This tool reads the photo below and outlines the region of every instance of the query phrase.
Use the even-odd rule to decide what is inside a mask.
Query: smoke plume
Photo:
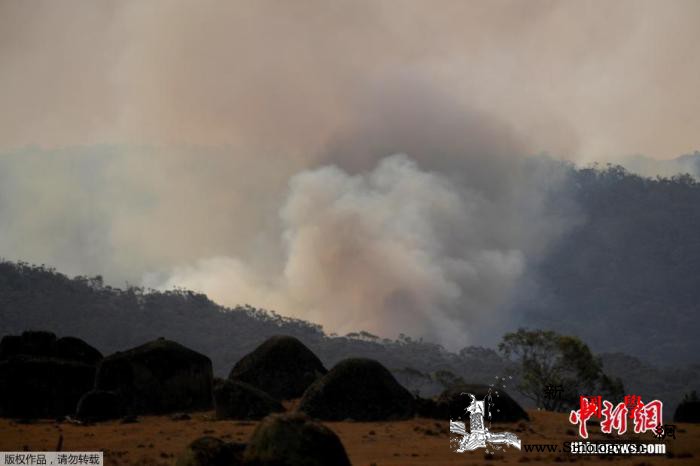
[[[402,332],[455,345],[477,340],[508,319],[514,292],[530,265],[579,219],[563,188],[563,164],[540,154],[584,162],[640,153],[663,159],[697,149],[700,55],[696,54],[698,1],[533,2],[391,1],[182,1],[66,2],[9,0],[0,2],[0,256],[56,266],[70,275],[103,275],[108,283],[192,287],[225,304],[251,303],[323,324],[328,331],[368,330],[391,338]]]

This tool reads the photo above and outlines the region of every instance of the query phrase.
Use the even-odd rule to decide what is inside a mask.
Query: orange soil
[[[426,419],[416,419],[399,422],[333,422],[325,424],[339,435],[354,466],[468,465],[529,462],[532,466],[556,462],[592,464],[602,461],[613,462],[617,465],[646,465],[679,464],[691,466],[700,462],[700,425],[678,424],[677,440],[667,439],[667,448],[670,453],[665,456],[586,456],[563,453],[537,453],[508,448],[493,455],[486,455],[483,450],[458,454],[451,451],[449,445],[449,423]],[[58,438],[63,435],[63,451],[104,451],[106,465],[173,465],[177,456],[189,442],[203,435],[212,435],[229,441],[246,442],[256,426],[255,422],[215,421],[212,412],[192,413],[192,420],[174,421],[166,416],[149,416],[140,418],[138,423],[122,424],[117,421],[84,426],[46,420],[24,425],[8,419],[0,419],[0,451],[51,451],[56,449]],[[565,441],[578,441],[574,426],[570,425],[565,414],[530,411],[530,423],[499,424],[492,426],[492,431],[508,431],[516,433],[524,444],[561,444]],[[594,422],[589,421],[591,440],[602,440]],[[641,440],[654,442],[652,434],[645,434]]]

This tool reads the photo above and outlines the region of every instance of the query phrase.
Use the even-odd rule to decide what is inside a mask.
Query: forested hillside
[[[106,354],[136,346],[161,336],[178,341],[211,357],[217,375],[226,376],[236,361],[268,337],[277,334],[295,335],[306,343],[328,367],[347,357],[367,357],[379,360],[393,371],[399,381],[413,391],[428,397],[438,393],[459,377],[468,382],[492,383],[494,378],[514,374],[513,388],[517,380],[516,368],[493,349],[480,347],[466,347],[456,353],[447,351],[439,345],[402,336],[397,340],[381,339],[364,331],[344,336],[328,336],[317,326],[301,320],[285,318],[274,313],[247,306],[232,309],[221,307],[203,295],[184,290],[161,292],[130,288],[124,290],[105,286],[99,278],[76,277],[72,279],[46,267],[0,261],[0,335],[17,334],[29,329],[46,329],[63,336],[70,335],[82,338]],[[671,410],[685,393],[700,385],[700,366],[696,365],[679,368],[658,368],[634,357],[622,354],[603,354],[602,358],[606,372],[623,380],[634,392],[647,398],[660,397]],[[511,389],[512,396],[528,406],[529,401]]]
[[[146,341],[160,337],[172,339],[210,356],[217,374],[226,375],[237,360],[272,334],[289,334],[300,338],[318,354],[327,366],[351,355],[377,358],[393,370],[408,367],[427,373],[442,370],[449,370],[483,380],[502,373],[505,363],[493,350],[484,350],[491,355],[491,362],[485,366],[482,355],[474,348],[467,348],[460,355],[445,351],[441,346],[403,336],[398,340],[381,339],[366,332],[355,333],[340,337],[326,335],[319,326],[300,320],[283,317],[275,313],[246,306],[231,309],[220,306],[203,295],[184,290],[162,292],[132,287],[124,290],[105,286],[99,278],[78,277],[71,279],[51,269],[22,263],[0,262],[0,335],[18,333],[28,329],[48,329],[60,335],[78,336],[107,354],[141,344]]]
[[[621,167],[609,167],[604,170],[594,168],[571,171],[569,185],[572,198],[580,211],[581,222],[561,240],[532,272],[539,284],[539,290],[529,302],[515,303],[523,321],[534,327],[544,327],[578,335],[597,351],[625,352],[659,364],[698,363],[700,323],[700,185],[689,175],[652,179],[630,174]]]
[[[612,375],[621,377],[626,384],[672,402],[700,384],[698,325],[700,290],[700,185],[690,176],[650,179],[631,174],[620,167],[571,169],[566,195],[574,204],[580,221],[541,258],[530,263],[529,276],[536,286],[527,299],[515,301],[513,312],[523,327],[549,329],[578,336],[597,353],[610,353],[603,358]],[[376,358],[393,370],[404,383],[426,393],[441,389],[440,381],[457,375],[471,382],[486,382],[513,369],[496,351],[472,346],[452,353],[436,344],[401,335],[397,340],[384,339],[362,331],[344,336],[326,335],[318,325],[245,305],[230,309],[216,304],[204,295],[185,290],[155,291],[132,287],[121,289],[105,285],[100,277],[68,277],[48,267],[0,261],[0,335],[18,333],[28,329],[48,329],[60,335],[76,335],[108,354],[159,337],[171,338],[210,356],[219,375],[225,375],[237,360],[269,336],[283,333],[299,337],[329,365],[351,355]]]

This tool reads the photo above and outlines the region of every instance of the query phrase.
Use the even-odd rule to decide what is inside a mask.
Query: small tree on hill
[[[506,334],[498,349],[508,358],[519,364],[520,382],[516,389],[524,396],[534,401],[537,407],[554,411],[563,411],[577,406],[580,395],[601,395],[605,398],[620,399],[624,396],[624,389],[620,379],[612,379],[603,372],[601,360],[593,355],[587,345],[576,337],[560,335],[552,331],[520,329],[516,332]]]

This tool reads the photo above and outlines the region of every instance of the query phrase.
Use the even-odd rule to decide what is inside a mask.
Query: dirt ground
[[[450,450],[449,423],[420,418],[401,422],[334,422],[325,424],[340,436],[354,466],[467,465],[510,463],[549,464],[553,463],[592,464],[600,462],[640,466],[669,464],[700,465],[700,425],[679,424],[675,439],[666,439],[667,454],[662,456],[587,456],[564,453],[539,453],[507,448],[490,456],[481,450],[459,454]],[[62,451],[105,451],[105,465],[173,465],[177,457],[187,444],[200,436],[209,435],[236,442],[246,442],[256,426],[256,422],[215,421],[212,412],[191,413],[191,419],[176,421],[167,416],[140,417],[137,423],[123,424],[117,421],[86,425],[77,425],[66,422],[44,421],[22,423],[0,418],[0,451],[54,451],[62,435]],[[579,441],[574,426],[569,424],[565,414],[530,411],[531,422],[492,425],[492,431],[509,431],[517,434],[523,444],[557,444],[561,447],[563,441]],[[599,440],[603,438],[597,431],[597,423],[589,421],[591,440]],[[649,432],[640,438],[645,441],[655,442]]]

